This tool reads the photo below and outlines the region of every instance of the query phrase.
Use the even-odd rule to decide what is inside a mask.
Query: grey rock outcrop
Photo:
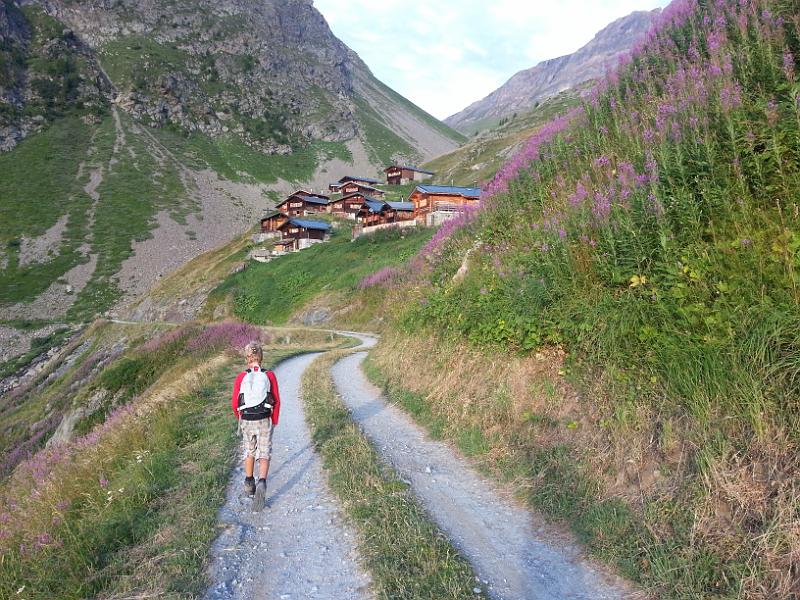
[[[50,120],[66,111],[78,108],[85,113],[102,109],[113,95],[113,87],[103,72],[92,50],[68,28],[46,15],[38,7],[28,7],[27,12],[10,0],[0,0],[0,152],[10,150],[27,135],[40,129]]]
[[[116,104],[139,120],[154,127],[170,125],[187,131],[216,136],[234,132],[251,146],[266,154],[289,154],[293,147],[315,140],[341,142],[358,138],[364,116],[359,104],[365,102],[425,157],[456,147],[458,135],[428,120],[433,118],[401,102],[389,99],[362,59],[335,37],[311,0],[168,0],[24,0],[24,5],[41,10],[64,25],[71,38],[81,40],[92,49],[117,89]],[[7,18],[21,13],[9,0],[2,0],[9,8]],[[0,139],[16,137],[14,131],[0,132]]]

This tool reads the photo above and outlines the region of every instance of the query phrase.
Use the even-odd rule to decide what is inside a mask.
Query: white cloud
[[[435,2],[415,2],[404,0],[315,0],[315,5],[326,18],[335,34],[358,53],[378,78],[435,116],[445,118],[490,93],[515,73],[541,61],[573,52],[589,41],[595,33],[612,21],[635,10],[647,10],[668,4],[669,0],[562,0],[554,1],[528,0],[439,0]]]

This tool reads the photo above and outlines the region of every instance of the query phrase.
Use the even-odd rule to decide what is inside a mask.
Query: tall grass
[[[656,29],[580,108],[542,129],[487,187],[481,215],[452,239],[431,272],[432,285],[408,322],[429,323],[483,345],[528,351],[548,342],[566,342],[592,364],[615,364],[651,388],[678,401],[677,407],[709,426],[724,415],[735,416],[731,426],[763,438],[774,420],[797,434],[800,414],[790,399],[798,394],[798,285],[796,271],[800,260],[800,88],[795,77],[800,47],[798,16],[791,2],[772,1],[699,3],[686,0],[671,4]],[[474,234],[483,242],[462,285],[452,285],[449,277]]]
[[[216,534],[216,513],[222,502],[236,442],[235,421],[230,412],[229,389],[243,358],[234,359],[247,340],[264,339],[265,361],[270,364],[302,351],[323,350],[338,346],[341,338],[322,332],[278,330],[274,339],[252,325],[223,322],[206,327],[192,325],[174,329],[154,337],[107,366],[86,389],[115,390],[116,402],[98,408],[78,429],[86,432],[58,445],[39,449],[16,464],[12,474],[0,483],[0,597],[34,598],[137,597],[198,597],[206,588],[204,573],[208,547]]]

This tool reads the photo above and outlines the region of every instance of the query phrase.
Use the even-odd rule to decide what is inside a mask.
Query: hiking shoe
[[[244,483],[245,493],[251,497],[255,494],[256,490],[256,482],[254,477],[246,477]]]
[[[266,479],[259,479],[255,487],[255,491],[252,508],[253,512],[257,512],[261,511],[264,507],[266,503]]]

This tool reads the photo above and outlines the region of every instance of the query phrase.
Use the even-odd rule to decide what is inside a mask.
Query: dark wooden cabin
[[[410,195],[408,200],[414,204],[416,219],[424,220],[428,214],[435,212],[456,212],[464,207],[477,204],[480,199],[480,189],[451,186],[423,185],[418,185]]]
[[[407,221],[414,220],[415,216],[414,204],[410,202],[387,202],[368,198],[362,205],[357,216],[358,222],[364,227],[395,223],[402,221]]]
[[[322,195],[303,192],[299,192],[289,196],[275,208],[292,217],[329,212],[330,197]]]
[[[268,233],[277,232],[282,224],[286,222],[289,218],[288,215],[276,210],[274,210],[267,213],[260,219],[261,229],[261,233]]]
[[[377,197],[383,197],[385,193],[384,191],[376,187],[355,182],[347,182],[340,187],[340,192],[344,195],[355,193],[360,193],[366,196]]]
[[[338,192],[344,194],[351,193],[359,190],[353,189],[349,191],[345,191],[344,187],[348,186],[352,187],[352,184],[356,184],[368,187],[372,187],[381,183],[380,181],[366,177],[348,176],[341,177],[337,182],[329,184],[329,190],[332,192]]]
[[[384,169],[388,185],[403,185],[408,183],[425,181],[434,175],[434,173],[416,167],[400,165],[393,165]]]
[[[301,240],[315,240],[322,241],[331,232],[331,226],[328,222],[291,218],[280,227],[284,240],[288,239]]]
[[[361,193],[356,192],[342,196],[341,198],[331,200],[330,207],[330,211],[332,214],[351,219],[355,219],[362,205],[368,197]]]

